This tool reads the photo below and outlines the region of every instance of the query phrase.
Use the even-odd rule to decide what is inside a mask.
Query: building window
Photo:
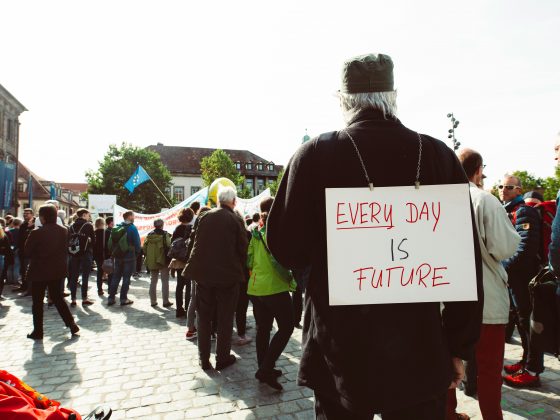
[[[254,186],[253,179],[246,179],[245,186],[250,190],[253,195],[254,193]]]
[[[265,180],[262,178],[258,178],[257,181],[257,193],[259,194],[263,192],[266,189],[265,184]]]
[[[24,182],[20,182],[19,184],[18,182],[18,192],[25,192],[25,184]]]
[[[257,169],[258,171],[262,171],[264,166],[263,163],[258,163],[257,165]]]
[[[237,162],[236,161],[235,166],[237,170],[241,170],[241,162]]]
[[[271,163],[267,165],[267,169],[270,171],[274,171],[274,165],[275,164]]]
[[[173,189],[173,197],[175,201],[180,202],[184,201],[184,190],[185,190],[184,186],[174,186]]]
[[[253,168],[253,164],[251,162],[247,162],[246,164],[245,162],[245,169],[250,170],[254,169]]]
[[[191,186],[191,195],[193,195],[197,193],[199,190],[200,192],[201,187],[199,186]]]

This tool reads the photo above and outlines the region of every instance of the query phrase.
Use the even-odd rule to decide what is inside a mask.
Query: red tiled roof
[[[64,189],[80,194],[88,191],[88,184],[86,183],[60,183],[61,187]]]
[[[40,181],[44,181],[44,179],[38,176],[29,170],[26,166],[19,162],[18,169],[18,178],[23,178],[28,182],[30,174],[32,178],[33,198],[38,199],[50,199],[50,192],[47,188],[42,185]],[[28,191],[22,192],[18,192],[18,199],[27,199],[29,194],[28,195]]]

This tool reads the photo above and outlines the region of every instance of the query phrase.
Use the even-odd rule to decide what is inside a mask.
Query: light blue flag
[[[124,187],[131,193],[133,193],[134,189],[143,183],[151,179],[151,178],[142,166],[138,165],[137,169],[127,182],[125,183]]]

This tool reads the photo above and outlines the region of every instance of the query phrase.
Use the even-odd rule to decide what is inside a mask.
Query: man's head
[[[469,180],[478,186],[482,184],[484,166],[482,156],[477,152],[471,149],[463,149],[458,152],[458,157]]]
[[[106,227],[109,228],[113,228],[114,224],[114,218],[111,216],[110,216],[105,219]]]
[[[7,226],[11,226],[11,225],[13,221],[13,216],[8,214],[8,215],[5,216],[6,224]]]
[[[58,200],[48,200],[44,203],[47,205],[48,204],[52,205],[56,208],[57,212],[60,208],[60,204]]]
[[[76,214],[78,218],[86,220],[90,220],[89,219],[90,214],[88,210],[83,208],[81,208],[77,210]]]
[[[260,213],[254,213],[252,217],[253,224],[254,223],[259,223],[259,222],[261,218],[261,217]]]
[[[20,218],[16,218],[18,217],[14,218],[12,223],[12,227],[18,230],[23,222],[24,221]]]
[[[517,177],[509,174],[505,174],[502,181],[499,185],[498,189],[500,199],[505,203],[510,202],[518,196],[522,194],[522,187],[520,179]]]
[[[338,93],[345,120],[348,124],[361,111],[370,109],[382,112],[386,118],[396,118],[397,111],[396,94],[394,87],[392,59],[388,55],[380,54],[369,54],[351,58],[343,64],[341,88]]]
[[[195,201],[191,203],[190,208],[193,212],[195,216],[196,215],[200,209],[201,205],[199,201]]]
[[[28,222],[32,220],[34,216],[34,212],[33,209],[29,208],[25,208],[23,211],[23,219]]]
[[[100,217],[96,219],[94,225],[96,230],[97,229],[104,229],[105,227],[105,219],[104,219]]]
[[[237,193],[235,189],[231,187],[223,187],[219,189],[218,196],[218,200],[220,207],[228,207],[233,210],[235,208],[237,196]]]
[[[159,218],[156,218],[153,222],[154,228],[158,229],[162,229],[164,225],[164,223],[163,219]]]
[[[46,205],[42,205],[39,209],[39,218],[42,224],[44,225],[54,223],[56,223],[57,217],[57,209],[54,205],[50,204],[44,204]]]
[[[556,140],[554,149],[555,153],[555,160],[556,160],[558,165],[560,165],[560,132],[559,132]]]
[[[129,223],[133,223],[134,221],[134,212],[132,211],[127,211],[123,214],[123,218],[125,222]]]

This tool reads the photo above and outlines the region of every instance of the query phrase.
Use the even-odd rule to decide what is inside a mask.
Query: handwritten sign
[[[367,188],[348,188],[326,189],[326,208],[329,286],[329,305],[350,305],[396,303],[459,301],[477,300],[476,276],[469,190],[468,183],[445,185],[423,186],[416,190],[413,186],[375,188],[372,192]]]

